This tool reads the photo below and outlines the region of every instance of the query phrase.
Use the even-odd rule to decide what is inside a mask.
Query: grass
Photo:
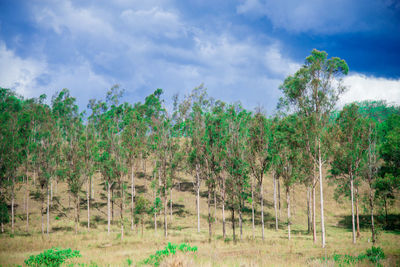
[[[100,181],[95,188],[95,203],[98,208],[91,209],[92,227],[89,233],[86,228],[86,209],[82,206],[80,213],[81,223],[78,234],[74,233],[74,209],[68,210],[68,195],[64,184],[58,184],[57,195],[63,207],[59,207],[68,216],[59,216],[57,211],[51,214],[51,222],[52,230],[49,236],[41,236],[41,220],[39,212],[39,204],[29,201],[32,213],[30,217],[31,227],[29,233],[26,233],[24,215],[17,219],[15,233],[11,236],[9,224],[6,228],[6,233],[0,235],[0,266],[23,265],[25,259],[34,254],[38,254],[51,247],[69,248],[80,251],[82,257],[70,260],[70,263],[105,266],[121,266],[136,265],[158,250],[162,250],[169,242],[177,244],[187,243],[198,248],[196,254],[170,256],[165,259],[160,266],[177,266],[181,264],[189,266],[303,266],[308,265],[321,266],[321,263],[310,260],[337,254],[357,256],[373,245],[367,241],[371,236],[367,227],[361,228],[361,237],[354,246],[351,242],[351,231],[346,223],[350,212],[350,205],[346,199],[341,204],[333,200],[333,187],[325,185],[325,202],[327,245],[325,249],[320,248],[320,232],[316,245],[312,240],[312,236],[306,233],[307,218],[306,211],[306,192],[303,186],[297,186],[292,203],[293,222],[292,241],[287,241],[287,231],[285,226],[286,212],[284,201],[283,188],[281,193],[282,205],[280,231],[275,231],[273,227],[272,182],[269,178],[264,189],[266,198],[265,218],[266,222],[265,241],[261,241],[261,229],[258,223],[256,230],[256,239],[252,239],[251,213],[245,213],[245,220],[243,241],[233,242],[230,221],[230,212],[226,210],[228,240],[222,240],[221,210],[218,206],[217,222],[213,226],[213,237],[211,243],[208,243],[208,226],[206,220],[207,209],[206,198],[202,198],[200,203],[201,215],[201,232],[197,233],[194,192],[186,187],[191,178],[183,176],[183,185],[180,192],[177,185],[173,192],[174,214],[172,220],[168,215],[169,233],[167,238],[163,237],[162,216],[158,216],[160,224],[156,233],[153,228],[154,220],[147,217],[143,237],[140,226],[131,232],[129,220],[129,206],[127,206],[124,239],[120,241],[119,210],[116,204],[111,234],[107,236],[104,199],[100,197],[101,190]],[[382,263],[385,266],[400,266],[400,236],[398,231],[381,231],[377,245],[381,247],[387,257]],[[143,193],[150,199],[153,193],[150,188],[148,177],[144,176],[136,181],[141,188],[149,188]],[[17,193],[17,215],[23,215],[23,190]],[[317,206],[317,231],[320,227],[318,204]],[[395,205],[391,211],[396,213],[399,206]],[[257,222],[259,222],[259,206],[257,205]],[[236,232],[239,239],[239,228]],[[368,262],[362,265],[368,267]]]

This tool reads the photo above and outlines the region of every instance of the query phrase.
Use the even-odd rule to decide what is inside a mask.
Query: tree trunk
[[[216,186],[214,183],[214,218],[216,221],[217,207],[217,201],[216,192],[217,188],[216,190]]]
[[[355,222],[354,205],[354,194],[353,179],[352,174],[350,174],[350,178],[351,192],[351,202],[352,220],[352,234],[353,244],[357,243],[356,242],[355,226]]]
[[[173,215],[173,209],[172,194],[172,186],[170,189],[170,219],[172,223]]]
[[[313,241],[315,244],[317,240],[316,237],[316,192],[315,188],[316,184],[315,169],[315,163],[314,165],[313,179],[312,194],[312,225],[313,237]]]
[[[208,241],[211,242],[212,232],[212,226],[211,209],[211,185],[208,185],[208,215],[209,234],[209,237]]]
[[[27,188],[26,191],[26,210],[25,208],[26,212],[26,230],[28,233],[29,229],[29,190],[28,185],[27,183],[26,188]],[[28,183],[28,180],[26,182]]]
[[[255,223],[254,218],[255,220],[254,211],[254,178],[252,181],[251,187],[251,191],[252,207],[252,231],[253,239],[255,239]]]
[[[166,238],[168,234],[167,229],[167,199],[166,188],[165,186],[164,195],[164,235]]]
[[[273,174],[273,188],[274,186],[273,191],[274,189],[273,194],[274,203],[275,219],[275,230],[278,231],[278,218],[277,201],[277,194],[276,181],[276,177],[274,172]]]
[[[320,190],[320,202],[321,222],[321,226],[322,248],[325,248],[326,243],[325,236],[325,230],[324,211],[323,191],[323,184],[322,165],[322,160],[320,144],[320,139],[318,142],[318,154],[319,164]]]
[[[243,238],[242,222],[242,200],[240,200],[239,209],[239,221],[240,235],[240,239],[242,242]]]
[[[372,243],[375,244],[375,233],[374,216],[374,211],[373,195],[371,181],[369,184],[370,187],[369,198],[371,214],[371,229],[372,239]]]
[[[124,225],[123,220],[124,204],[124,192],[123,187],[124,186],[120,185],[121,192],[121,196],[120,211],[120,216],[121,232],[121,240],[123,240],[124,236]]]
[[[30,192],[29,187],[28,176],[27,174],[26,185],[26,210],[25,208],[26,212],[26,230],[28,233],[29,229],[29,204]]]
[[[360,231],[359,214],[359,204],[358,206],[359,202],[358,189],[356,186],[355,190],[356,206],[356,226],[357,226],[356,230],[357,234],[357,238],[358,238],[362,235],[360,235]]]
[[[265,237],[264,230],[264,211],[263,194],[264,190],[263,189],[263,179],[261,179],[260,184],[260,195],[261,211],[261,216],[262,232],[262,239],[263,241]]]
[[[12,178],[12,198],[11,203],[12,219],[12,233],[14,233],[14,219],[15,221],[14,210],[15,195],[14,191],[15,183],[15,178]]]
[[[53,180],[51,180],[50,183],[50,205],[52,208],[53,204],[52,202],[53,198]]]
[[[114,224],[114,190],[115,189],[111,188],[111,223]]]
[[[311,190],[310,186],[307,186],[307,217],[308,221],[307,228],[308,229],[307,232],[309,235],[311,232],[312,227],[311,210]]]
[[[44,207],[44,198],[42,194],[41,201],[41,218],[42,234],[42,238],[44,235],[44,213],[43,215],[44,211],[43,213]]]
[[[280,219],[281,213],[281,196],[280,191],[281,193],[280,186],[280,181],[279,176],[277,180],[278,182],[278,203],[279,217]]]
[[[199,195],[200,187],[200,181],[199,168],[197,164],[196,166],[196,199],[197,217],[197,231],[199,234],[200,230],[200,199]]]
[[[223,186],[222,199],[222,227],[224,241],[226,238],[226,229],[225,212],[225,180],[226,179],[222,178],[223,179],[222,184],[223,182],[222,188]]]
[[[287,205],[287,216],[288,232],[288,240],[291,240],[291,219],[290,200],[290,186],[287,186],[286,189]]]
[[[4,233],[4,225],[2,221],[1,224],[1,232]]]
[[[131,170],[131,230],[135,229],[134,228],[134,219],[135,201],[135,195],[136,195],[134,179],[134,166],[132,163]]]
[[[110,232],[111,215],[111,205],[110,201],[111,195],[111,185],[108,181],[107,184],[107,220],[108,218],[107,225],[107,233],[109,236]]]
[[[49,235],[50,221],[50,194],[49,189],[47,184],[47,226],[46,231],[47,235]]]
[[[233,237],[233,241],[236,242],[235,227],[235,221],[234,208],[231,208],[231,215],[232,225]]]
[[[79,214],[78,208],[79,210],[78,206],[79,200],[78,194],[75,198],[75,234],[79,233],[78,232],[78,223],[79,225],[78,218],[78,212]]]
[[[87,190],[86,194],[87,200],[87,228],[89,232],[90,230],[90,182],[88,179],[87,184]]]

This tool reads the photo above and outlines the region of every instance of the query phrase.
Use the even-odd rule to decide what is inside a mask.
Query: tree
[[[323,179],[322,170],[327,150],[328,147],[322,142],[331,113],[340,95],[344,92],[345,88],[341,82],[341,77],[348,74],[348,67],[345,61],[339,58],[335,57],[328,59],[326,52],[314,49],[306,59],[305,65],[298,70],[293,76],[288,76],[280,87],[280,89],[283,93],[284,97],[280,99],[280,107],[286,107],[296,111],[299,115],[303,117],[305,122],[303,125],[306,136],[305,138],[310,141],[315,139],[315,149],[311,149],[311,141],[309,147],[309,151],[312,155],[314,162],[318,167],[319,174],[321,215],[321,225],[322,247],[325,247],[325,228],[323,194]]]
[[[236,240],[235,233],[235,222],[234,213],[236,209],[239,213],[240,240],[243,236],[242,227],[242,211],[246,200],[248,196],[249,182],[249,167],[245,157],[246,149],[246,145],[248,142],[247,135],[248,137],[248,125],[250,118],[250,113],[245,110],[239,105],[231,105],[227,110],[228,135],[229,139],[227,142],[227,160],[226,165],[229,178],[227,181],[227,190],[229,197],[229,202],[232,214],[232,221],[233,239]]]
[[[263,182],[264,174],[268,169],[271,158],[269,145],[272,137],[270,127],[270,122],[260,110],[258,110],[251,119],[249,127],[249,137],[248,160],[252,175],[258,182],[260,193],[261,216],[262,232],[262,238],[264,241],[264,213]],[[252,179],[251,184],[252,212],[252,217],[253,237],[254,239],[254,183]],[[274,199],[275,211],[276,209],[276,195],[274,195]]]
[[[368,126],[365,119],[359,114],[359,108],[355,103],[344,107],[336,121],[337,130],[335,132],[337,143],[333,153],[333,160],[331,163],[331,173],[335,176],[344,176],[348,179],[343,180],[337,179],[338,182],[350,183],[350,192],[352,216],[353,243],[356,243],[354,197],[354,181],[360,174],[362,168],[361,164],[368,147]],[[357,223],[357,231],[359,234],[359,223]],[[358,211],[357,214],[357,222],[359,222],[358,217]],[[358,199],[357,194],[356,197]]]

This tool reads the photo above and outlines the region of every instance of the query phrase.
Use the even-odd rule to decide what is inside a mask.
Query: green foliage
[[[369,249],[367,249],[365,253],[361,253],[357,256],[354,256],[346,254],[343,255],[334,253],[333,255],[325,257],[321,257],[320,260],[322,262],[334,261],[336,265],[340,266],[344,266],[355,265],[365,260],[367,260],[377,265],[378,266],[383,266],[380,264],[381,260],[385,259],[385,255],[382,249],[382,248],[373,246]]]
[[[171,255],[175,255],[177,251],[177,250],[182,252],[184,253],[189,252],[193,252],[193,253],[197,252],[197,247],[195,246],[191,247],[191,246],[185,243],[182,243],[178,245],[174,244],[173,244],[169,242],[167,246],[162,250],[155,251],[157,252],[156,253],[151,255],[147,258],[141,262],[141,264],[157,266],[159,266],[163,259]]]
[[[8,208],[6,202],[2,199],[0,199],[0,223],[1,223],[5,224],[9,222],[10,218],[9,217],[9,213]]]
[[[45,251],[37,255],[32,255],[27,259],[24,261],[27,266],[46,266],[55,267],[60,266],[67,260],[72,258],[81,257],[80,252],[76,250],[72,250],[69,248],[67,249],[53,248],[51,249],[45,250]]]

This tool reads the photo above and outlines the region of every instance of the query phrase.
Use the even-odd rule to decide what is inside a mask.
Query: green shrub
[[[171,243],[167,243],[169,244],[162,250],[158,250],[155,254],[151,255],[140,263],[143,264],[156,266],[159,266],[163,258],[167,257],[170,255],[175,255],[177,251],[177,250],[183,252],[183,253],[190,252],[194,252],[198,251],[196,246],[191,247],[191,246],[185,243],[180,243],[182,244],[176,245]]]
[[[366,259],[367,259],[378,266],[381,266],[380,261],[385,258],[385,256],[383,250],[379,247],[374,247],[374,245],[371,249],[367,249],[365,253],[361,253],[357,256],[353,256],[345,254],[346,255],[336,254],[336,253],[330,256],[320,258],[320,261],[323,262],[334,261],[336,265],[341,266],[355,265],[356,264]]]
[[[385,255],[381,247],[372,247],[370,248],[372,249],[367,249],[366,254],[365,254],[367,259],[373,263],[380,265],[380,261],[384,259],[385,259]]]
[[[27,259],[24,261],[27,266],[48,266],[55,267],[59,266],[67,260],[71,258],[80,257],[81,257],[80,252],[76,250],[71,250],[70,248],[66,249],[53,248],[51,249],[45,250],[45,251],[37,255],[32,255]]]

